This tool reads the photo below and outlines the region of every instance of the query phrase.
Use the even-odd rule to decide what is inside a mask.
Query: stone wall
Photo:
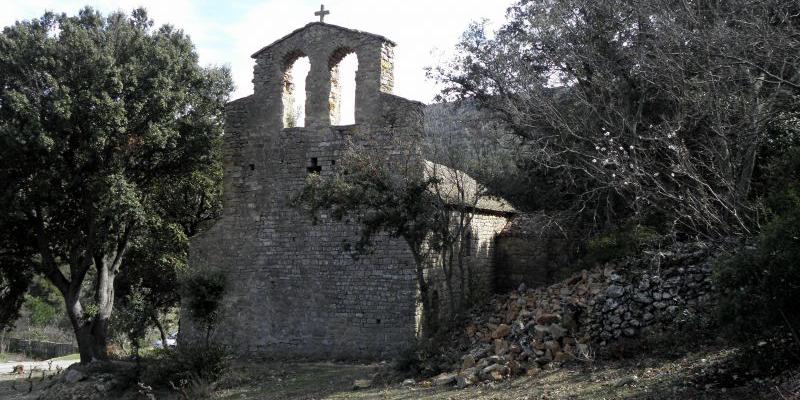
[[[259,114],[262,126],[282,127],[283,105],[281,101],[285,88],[285,74],[292,61],[301,56],[308,56],[311,67],[306,82],[305,126],[310,127],[327,126],[331,124],[331,111],[332,75],[338,62],[347,54],[354,53],[358,60],[358,70],[356,74],[356,93],[355,116],[357,124],[368,123],[380,115],[378,102],[374,100],[378,93],[390,93],[393,87],[393,42],[381,36],[322,23],[311,23],[253,54],[256,61],[254,72],[254,97],[264,106]]]
[[[227,110],[224,149],[224,211],[222,219],[206,232],[192,241],[189,260],[193,267],[219,268],[227,273],[229,285],[215,339],[232,346],[239,354],[270,356],[305,356],[317,358],[359,358],[388,356],[399,351],[414,338],[416,304],[413,259],[404,241],[383,236],[374,243],[380,251],[354,259],[343,245],[357,235],[359,229],[346,221],[334,221],[323,215],[316,224],[291,204],[309,173],[332,174],[337,167],[336,162],[348,141],[387,145],[399,135],[413,134],[422,130],[422,105],[380,92],[391,88],[391,42],[381,37],[314,22],[254,54],[256,61],[253,95],[230,103]],[[344,52],[356,52],[359,62],[356,95],[356,122],[355,126],[330,126],[331,60]],[[306,127],[283,129],[283,80],[287,62],[299,55],[308,55],[312,66],[307,80]],[[197,334],[189,318],[182,318],[181,336],[184,341]],[[398,115],[390,127],[377,118],[389,108]]]
[[[635,257],[580,272],[553,285],[532,289],[522,285],[512,292],[496,296],[484,307],[475,309],[461,336],[455,336],[452,349],[470,349],[452,367],[457,373],[445,374],[436,379],[449,378],[448,383],[457,381],[459,385],[468,385],[484,380],[501,380],[545,367],[551,368],[571,360],[592,360],[596,355],[605,354],[620,356],[636,349],[636,343],[653,335],[682,334],[686,323],[691,323],[692,316],[700,316],[714,305],[716,292],[711,280],[711,266],[715,257],[713,251],[702,244],[677,245],[671,250],[647,252]]]
[[[499,236],[497,240],[497,254],[496,289],[500,292],[506,292],[516,288],[522,283],[531,288],[545,286],[556,282],[569,274],[570,261],[573,259],[568,241],[563,232],[559,230],[557,224],[553,223],[552,218],[544,214],[520,214],[515,217]]]
[[[240,168],[226,175],[226,181],[232,189],[226,192],[225,216],[212,229],[193,241],[190,262],[194,265],[208,264],[226,271],[230,285],[224,312],[216,338],[236,347],[240,353],[272,356],[295,355],[322,358],[356,358],[388,356],[399,350],[398,343],[410,343],[414,336],[414,319],[416,310],[413,259],[404,241],[383,236],[375,241],[376,253],[354,259],[343,245],[357,236],[359,227],[322,216],[315,224],[290,203],[302,188],[309,171],[318,169],[321,175],[331,174],[338,167],[335,163],[346,141],[359,135],[358,127],[313,130],[298,128],[283,130],[265,143],[259,159],[239,161]]]
[[[323,214],[315,223],[291,202],[301,191],[310,172],[328,176],[341,167],[340,158],[349,143],[378,149],[399,159],[385,161],[390,164],[409,155],[393,146],[400,141],[422,137],[424,105],[392,95],[393,43],[384,37],[320,23],[311,23],[255,53],[254,95],[228,103],[224,141],[224,208],[222,218],[212,228],[192,240],[189,261],[192,267],[224,270],[229,282],[222,313],[213,338],[232,347],[240,355],[250,356],[326,358],[389,358],[413,343],[417,329],[417,292],[414,260],[406,242],[383,234],[374,241],[374,252],[356,257],[344,246],[356,238],[361,228],[347,220],[336,221]],[[306,85],[305,127],[284,128],[283,104],[292,94],[286,92],[285,71],[298,56],[308,56],[311,66]],[[335,64],[347,53],[356,53],[359,65],[356,77],[355,126],[331,126],[338,112]],[[505,219],[477,217],[476,222],[476,253],[473,257],[481,291],[488,293],[492,275],[491,243]],[[188,316],[181,319],[180,344],[199,338],[201,334]]]
[[[713,260],[708,249],[703,247],[694,249],[684,249],[679,253],[669,251],[653,253],[651,258],[629,260],[624,264],[615,266],[617,270],[607,268],[604,272],[607,285],[600,293],[588,302],[588,313],[584,321],[587,330],[595,341],[602,344],[624,337],[633,337],[670,328],[677,328],[677,323],[710,306],[715,291],[712,280]]]
[[[458,299],[464,292],[465,308],[489,298],[494,291],[495,275],[495,260],[496,240],[497,236],[508,223],[509,216],[501,213],[491,213],[484,210],[479,210],[471,216],[471,221],[467,228],[467,233],[464,242],[455,244],[453,251],[452,267],[452,292],[447,288],[443,271],[439,267],[428,270],[428,279],[436,309],[434,316],[445,322],[449,321],[451,295]],[[460,251],[462,259],[458,260]],[[454,213],[454,220],[458,217]]]

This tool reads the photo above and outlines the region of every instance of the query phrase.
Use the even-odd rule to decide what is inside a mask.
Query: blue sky
[[[36,18],[46,10],[75,14],[83,5],[90,5],[104,12],[120,9],[128,12],[139,6],[144,6],[157,24],[170,23],[185,30],[193,39],[202,63],[207,64],[225,64],[230,65],[237,88],[231,98],[238,98],[252,93],[252,53],[295,29],[318,19],[312,14],[320,7],[320,0],[231,0],[227,1],[199,0],[2,0],[0,7],[0,24],[4,26],[13,24],[15,20]],[[424,68],[447,59],[458,39],[471,21],[489,19],[493,27],[502,22],[509,0],[331,0],[323,2],[331,12],[325,22],[381,34],[397,42],[395,57],[395,94],[419,101],[430,102],[437,91],[434,83],[426,80]]]

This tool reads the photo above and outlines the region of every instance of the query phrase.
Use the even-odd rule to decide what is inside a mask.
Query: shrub
[[[730,321],[737,331],[747,334],[757,334],[768,327],[785,326],[796,329],[800,328],[800,313],[797,309],[797,301],[800,297],[800,219],[800,185],[795,179],[791,184],[785,185],[783,190],[767,199],[774,217],[762,229],[753,246],[743,248],[736,254],[717,264],[716,279],[722,293],[721,312],[723,321]]]
[[[649,326],[643,330],[643,345],[648,351],[671,357],[679,357],[715,342],[718,337],[718,327],[715,311],[704,308],[709,305],[705,305],[703,309],[687,308],[680,311],[668,324]]]
[[[154,386],[183,385],[187,382],[215,382],[229,369],[231,359],[228,349],[224,346],[216,344],[204,344],[202,345],[183,345],[176,349],[165,349],[156,351],[148,362],[142,377],[144,383]]]
[[[226,276],[220,271],[207,268],[200,268],[184,278],[182,286],[182,294],[190,316],[195,320],[203,324],[206,331],[206,344],[208,344],[212,330],[218,318],[222,301],[226,288]]]
[[[756,248],[750,247],[741,249],[737,254],[717,264],[715,277],[721,293],[720,300],[720,319],[738,335],[752,339],[759,337],[770,328],[800,329],[800,317],[797,310],[797,302],[800,297],[800,259],[800,208],[791,216],[778,218],[766,226],[760,237]]]
[[[600,264],[630,256],[637,254],[642,248],[654,245],[658,243],[661,237],[655,230],[650,227],[629,222],[609,232],[598,235],[587,241],[586,248],[586,252],[583,258],[583,262],[589,265]]]
[[[441,331],[433,337],[421,337],[416,340],[413,345],[408,348],[397,357],[394,362],[394,369],[399,372],[406,375],[426,378],[433,376],[450,369],[454,362],[459,359],[460,353],[452,348],[452,342],[453,338],[449,331]]]
[[[776,365],[788,366],[800,363],[800,312],[797,307],[800,296],[800,210],[800,185],[793,179],[783,186],[783,190],[767,199],[773,216],[755,239],[754,246],[746,246],[733,255],[716,264],[715,277],[720,293],[719,317],[729,337],[745,345],[741,360],[748,364],[752,369],[774,373]],[[780,338],[779,344],[774,344],[775,339]],[[770,365],[764,365],[765,358]],[[768,357],[764,357],[765,353],[771,353]]]
[[[212,398],[213,393],[215,386],[214,384],[195,375],[193,375],[189,378],[181,379],[178,384],[171,382],[171,387],[179,394],[181,399],[186,400],[191,400],[208,399]]]

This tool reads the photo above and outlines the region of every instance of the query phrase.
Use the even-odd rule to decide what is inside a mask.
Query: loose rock
[[[359,380],[355,380],[353,386],[353,390],[361,390],[370,388],[372,385],[372,380],[366,379],[361,379]]]

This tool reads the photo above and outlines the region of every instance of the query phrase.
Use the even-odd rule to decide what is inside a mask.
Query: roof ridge
[[[352,33],[370,36],[389,43],[394,46],[396,46],[395,42],[389,39],[384,36],[364,31],[343,27],[338,25],[321,22],[311,22],[302,27],[301,27],[278,39],[268,45],[263,47],[251,55],[251,58],[256,58],[263,52],[303,30],[316,25],[320,25],[334,28]]]

